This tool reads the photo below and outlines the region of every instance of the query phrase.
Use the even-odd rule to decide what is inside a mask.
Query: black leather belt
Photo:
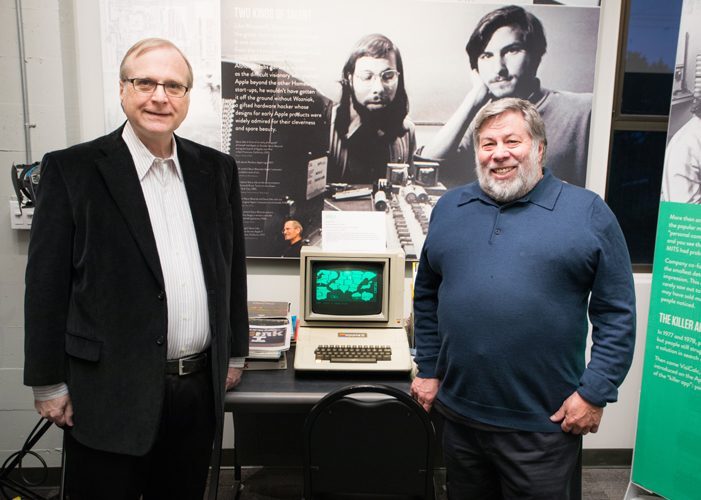
[[[173,374],[183,376],[199,372],[207,366],[207,353],[205,352],[178,359],[167,360],[166,367],[166,374]]]

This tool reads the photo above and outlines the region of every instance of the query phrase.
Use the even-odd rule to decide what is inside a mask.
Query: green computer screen
[[[384,262],[354,262],[318,261],[311,264],[311,308],[313,313],[321,315],[340,316],[358,316],[377,315],[382,313],[384,282]]]

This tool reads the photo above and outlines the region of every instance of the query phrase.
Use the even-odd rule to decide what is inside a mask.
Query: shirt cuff
[[[68,395],[68,386],[64,383],[60,383],[58,384],[42,386],[33,386],[32,388],[34,395],[35,401],[46,401],[58,398],[62,396]]]
[[[580,380],[580,384],[577,391],[584,399],[590,403],[600,407],[605,407],[608,402],[613,402],[617,401],[618,391],[617,387],[604,376],[586,368]]]
[[[229,368],[239,368],[243,369],[245,364],[245,357],[231,357],[229,361]]]
[[[414,358],[414,362],[416,363],[417,367],[417,372],[416,376],[423,378],[439,378],[436,373],[437,356],[433,356],[419,357],[419,359]]]

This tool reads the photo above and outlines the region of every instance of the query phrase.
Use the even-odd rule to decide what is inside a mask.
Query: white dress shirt
[[[198,244],[182,173],[178,159],[176,141],[172,141],[172,155],[168,158],[156,158],[137,137],[128,121],[124,128],[122,136],[128,147],[134,162],[146,203],[157,248],[165,286],[168,313],[167,354],[168,359],[175,359],[205,351],[210,345],[210,332],[207,295]]]

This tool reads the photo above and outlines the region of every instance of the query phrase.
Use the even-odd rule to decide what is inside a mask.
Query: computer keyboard
[[[380,361],[390,361],[392,353],[390,346],[384,345],[320,345],[315,350],[315,357],[317,361],[329,361],[333,363],[374,363]]]
[[[362,187],[360,188],[356,188],[339,191],[332,195],[333,199],[338,201],[342,200],[355,199],[359,198],[368,197],[372,194],[372,188]]]

